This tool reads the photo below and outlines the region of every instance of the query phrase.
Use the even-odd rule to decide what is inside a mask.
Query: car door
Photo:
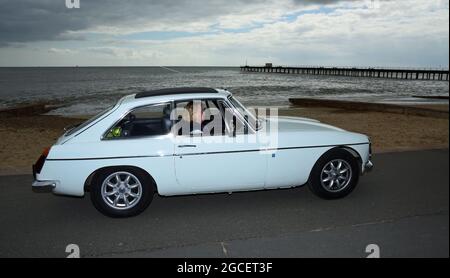
[[[192,192],[198,193],[205,192],[223,192],[241,190],[251,190],[264,188],[267,163],[267,154],[261,151],[257,133],[251,132],[231,132],[230,124],[225,122],[224,110],[228,104],[223,100],[196,100],[201,102],[207,116],[201,127],[201,134],[196,133],[184,134],[176,133],[174,137],[175,143],[175,168],[177,181],[181,186],[191,188]],[[187,105],[188,101],[176,103],[178,109]],[[211,118],[216,124],[212,124]],[[221,127],[217,126],[220,121]]]

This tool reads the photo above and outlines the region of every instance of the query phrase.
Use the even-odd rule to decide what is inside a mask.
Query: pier
[[[359,77],[382,78],[413,80],[424,80],[449,81],[449,69],[413,69],[391,68],[366,68],[344,67],[319,67],[303,66],[297,67],[273,66],[269,63],[264,66],[241,66],[240,68],[241,72],[273,73],[286,74],[297,74],[320,75],[338,76]]]

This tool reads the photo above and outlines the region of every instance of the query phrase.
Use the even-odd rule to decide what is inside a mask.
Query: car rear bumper
[[[32,184],[32,189],[33,191],[42,192],[51,192],[55,189],[58,182],[59,181],[48,180],[44,181],[34,180]]]
[[[37,175],[38,173],[36,164],[33,164],[32,167],[33,176],[34,180],[32,183],[32,190],[36,192],[53,192],[53,191],[56,187],[58,183],[58,181],[54,180],[38,180]]]

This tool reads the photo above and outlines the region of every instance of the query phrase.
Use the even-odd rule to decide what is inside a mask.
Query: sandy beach
[[[373,145],[373,149],[374,153],[425,149],[444,148],[448,148],[449,144],[449,119],[443,119],[379,112],[366,112],[327,108],[292,108],[279,111],[280,115],[284,115],[306,117],[316,119],[322,122],[342,128],[346,130],[365,134],[371,137]],[[424,107],[448,111],[448,105],[420,105]]]
[[[279,114],[285,116],[295,116],[313,118],[329,124],[337,126],[347,130],[367,134],[372,138],[374,153],[422,149],[449,148],[449,120],[416,116],[376,112],[365,112],[326,108],[286,108],[280,110]],[[64,127],[82,121],[82,119],[43,115],[20,115],[4,117],[0,115],[0,174],[31,173],[31,166],[45,147],[51,146],[62,133]],[[448,105],[426,105],[426,107],[448,111]]]

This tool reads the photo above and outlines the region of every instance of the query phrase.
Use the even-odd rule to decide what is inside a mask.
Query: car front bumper
[[[374,165],[372,161],[372,144],[370,138],[369,139],[369,153],[368,160],[366,161],[362,170],[363,170],[363,173],[367,173],[372,171],[374,166]]]
[[[371,160],[369,160],[365,163],[364,168],[364,173],[368,173],[368,172],[372,171],[372,170],[374,166],[374,165]]]

